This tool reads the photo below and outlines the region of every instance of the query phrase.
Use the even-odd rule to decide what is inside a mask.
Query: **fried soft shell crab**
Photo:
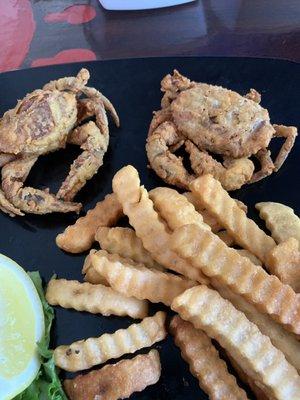
[[[109,140],[109,131],[106,110],[110,112],[117,126],[120,124],[116,111],[110,101],[97,90],[86,85],[90,75],[86,69],[82,69],[76,77],[66,77],[48,83],[43,88],[26,95],[24,99],[18,102],[15,108],[6,112],[0,121],[0,167],[2,167],[2,191],[0,188],[0,209],[12,216],[17,215],[23,215],[23,212],[39,214],[54,212],[80,211],[81,204],[72,202],[75,195],[97,171],[103,162],[103,157],[107,149]],[[39,156],[65,147],[67,143],[79,145],[83,151],[72,165],[69,174],[56,195],[51,194],[48,189],[42,190],[27,187],[23,185],[32,167],[37,160]],[[95,115],[95,122],[85,120]]]
[[[297,135],[297,128],[271,124],[268,111],[259,105],[261,97],[253,88],[246,96],[242,96],[235,92],[221,87],[191,81],[175,70],[173,75],[168,75],[161,81],[161,89],[164,93],[161,104],[161,111],[155,112],[149,130],[146,148],[151,168],[166,182],[187,190],[192,180],[199,176],[207,173],[211,174],[220,181],[226,190],[236,190],[246,183],[255,182],[269,175],[280,168],[291,150]],[[268,147],[272,137],[284,137],[285,141],[274,163]],[[189,155],[191,166],[193,173],[189,173],[185,167],[181,158],[173,153],[185,144],[185,149]],[[254,163],[249,159],[253,155],[261,164],[260,170],[255,172]],[[211,153],[222,157],[223,163],[212,157]]]

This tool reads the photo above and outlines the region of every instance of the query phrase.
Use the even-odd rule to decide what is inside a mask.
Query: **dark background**
[[[225,86],[245,95],[252,86],[262,93],[262,105],[269,109],[272,122],[299,126],[299,65],[285,61],[219,58],[166,58],[164,59],[145,59],[72,64],[11,72],[0,75],[0,86],[4,95],[0,101],[0,114],[15,105],[16,101],[32,90],[57,77],[76,74],[81,67],[87,67],[91,73],[90,85],[102,91],[115,105],[121,120],[121,129],[116,129],[111,122],[111,137],[109,149],[104,159],[104,165],[93,179],[87,183],[76,199],[83,202],[86,211],[111,191],[111,180],[117,170],[128,163],[132,164],[139,170],[142,183],[149,189],[162,183],[148,167],[144,146],[152,111],[160,108],[160,79],[175,68],[192,79]],[[0,251],[13,259],[26,269],[31,270],[39,269],[46,282],[55,272],[59,278],[81,279],[81,271],[84,255],[73,256],[62,251],[55,245],[55,236],[69,224],[75,222],[76,216],[71,214],[65,215],[61,214],[41,216],[27,215],[23,217],[12,218],[0,213]],[[162,377],[159,383],[148,388],[145,392],[132,396],[137,399],[169,399],[184,400],[199,398],[207,398],[199,388],[197,381],[188,371],[188,367],[181,359],[179,351],[174,345],[170,337],[156,346],[160,352],[162,360]],[[279,172],[255,184],[247,186],[234,195],[249,205],[249,215],[258,219],[254,207],[255,202],[268,200],[282,202],[292,207],[300,214],[300,199],[299,182],[300,164],[298,159],[299,140],[286,162]],[[112,332],[121,327],[126,327],[133,321],[125,318],[96,316],[90,314],[56,308],[56,322],[53,333],[53,346],[60,344],[68,344],[76,340],[99,335],[105,332]],[[27,184],[36,187],[50,187],[52,191],[56,191],[66,175],[73,159],[79,152],[77,148],[70,146],[66,149],[41,157],[30,173]],[[161,308],[157,305],[153,310]]]

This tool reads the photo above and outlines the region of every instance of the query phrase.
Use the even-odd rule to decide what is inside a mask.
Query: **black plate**
[[[51,79],[76,74],[81,67],[87,67],[91,73],[90,85],[99,89],[113,102],[120,116],[122,127],[118,130],[111,123],[111,138],[109,150],[105,157],[104,165],[97,174],[78,195],[77,200],[82,201],[86,210],[92,207],[107,194],[111,191],[111,180],[117,170],[127,164],[132,164],[139,170],[143,184],[149,189],[162,183],[148,167],[144,146],[152,111],[160,108],[160,79],[175,68],[192,79],[228,87],[243,94],[253,87],[262,93],[262,105],[269,109],[272,122],[293,125],[299,125],[299,64],[279,60],[235,58],[158,58],[114,61],[80,63],[46,67],[7,73],[0,75],[1,98],[0,103],[0,114],[16,105],[16,100],[22,98],[26,93],[38,88]],[[13,219],[1,213],[0,218],[0,252],[10,257],[29,270],[39,269],[46,282],[55,273],[60,277],[71,279],[81,279],[81,269],[84,255],[72,256],[61,251],[55,244],[55,236],[76,219],[74,215],[54,215],[40,216],[28,215],[22,218]],[[156,346],[160,351],[162,362],[162,377],[159,383],[131,397],[135,399],[207,399],[206,395],[199,389],[197,381],[191,375],[186,364],[181,360],[180,353],[169,338]],[[297,157],[300,145],[299,140],[280,172],[256,184],[247,186],[235,195],[250,206],[250,215],[257,217],[253,207],[256,202],[269,200],[283,202],[300,212],[300,189],[299,185],[300,163]],[[133,321],[125,318],[94,316],[90,314],[56,308],[56,322],[53,333],[53,346],[60,344],[67,344],[79,339],[98,335],[127,326]],[[69,150],[64,150],[42,157],[32,170],[28,179],[29,184],[35,187],[50,187],[53,191],[57,190],[79,150],[70,146]]]

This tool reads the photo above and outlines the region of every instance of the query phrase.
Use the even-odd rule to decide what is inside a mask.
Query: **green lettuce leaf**
[[[51,327],[54,317],[54,310],[47,302],[45,298],[40,275],[38,271],[28,272],[28,273],[36,288],[40,298],[43,308],[45,324],[45,330],[43,338],[38,344],[38,350],[41,357],[42,363],[38,374],[30,386],[26,388],[23,392],[16,396],[13,400],[68,400],[63,390],[58,374],[58,370],[55,365],[53,355],[53,351],[49,349]]]

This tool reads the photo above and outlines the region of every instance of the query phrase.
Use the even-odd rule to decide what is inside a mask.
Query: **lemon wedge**
[[[0,254],[0,361],[0,400],[10,400],[25,389],[33,381],[39,370],[40,366],[40,360],[37,351],[37,347],[36,343],[42,339],[44,332],[44,317],[42,305],[34,285],[27,273],[16,263],[12,260],[5,256]]]

